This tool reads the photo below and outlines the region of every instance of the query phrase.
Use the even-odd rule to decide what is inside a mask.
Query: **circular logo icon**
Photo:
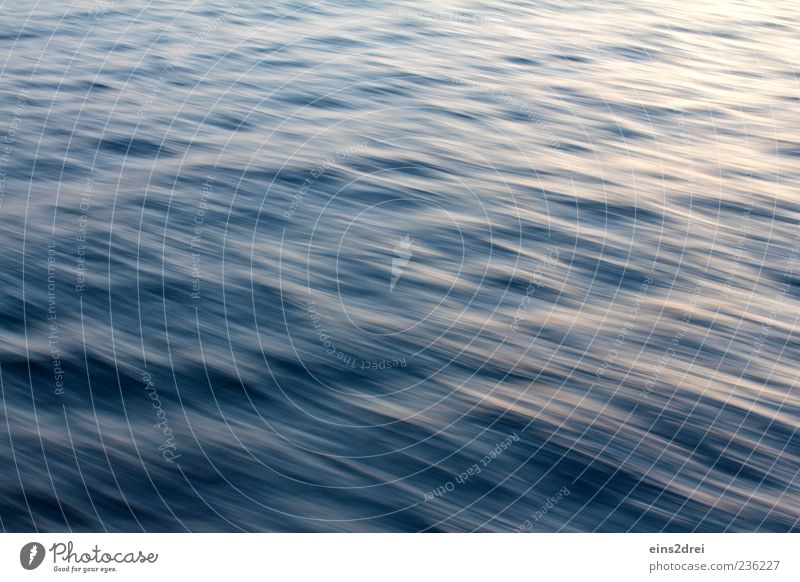
[[[23,546],[20,552],[20,562],[23,568],[27,570],[33,570],[40,566],[45,557],[45,549],[42,544],[35,542],[30,542]]]

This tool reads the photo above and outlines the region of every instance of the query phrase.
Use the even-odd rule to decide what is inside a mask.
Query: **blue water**
[[[800,83],[800,5],[790,0],[735,2],[555,1],[335,2],[4,2],[0,11],[0,526],[13,531],[800,531],[800,459],[797,322],[800,305]]]

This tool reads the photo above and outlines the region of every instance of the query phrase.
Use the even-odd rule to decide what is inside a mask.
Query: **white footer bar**
[[[59,580],[157,581],[189,576],[196,580],[332,581],[365,582],[450,580],[454,581],[517,580],[613,580],[617,581],[668,580],[762,580],[767,581],[800,580],[800,537],[791,534],[68,534],[0,534],[0,581]]]

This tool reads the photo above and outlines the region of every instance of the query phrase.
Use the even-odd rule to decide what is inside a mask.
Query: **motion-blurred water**
[[[0,35],[0,379],[0,521],[4,530],[213,531],[787,531],[800,529],[800,399],[796,385],[800,347],[795,331],[800,303],[800,125],[797,56],[800,52],[800,8],[795,1],[371,2],[58,2],[2,3]]]

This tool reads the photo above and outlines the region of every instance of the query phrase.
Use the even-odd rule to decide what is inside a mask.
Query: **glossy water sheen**
[[[800,53],[800,9],[795,1],[439,2],[239,2],[109,2],[5,2],[0,11],[0,170],[0,377],[0,519],[5,530],[580,531],[797,531],[800,461],[797,316],[800,305],[800,106],[796,56]]]

